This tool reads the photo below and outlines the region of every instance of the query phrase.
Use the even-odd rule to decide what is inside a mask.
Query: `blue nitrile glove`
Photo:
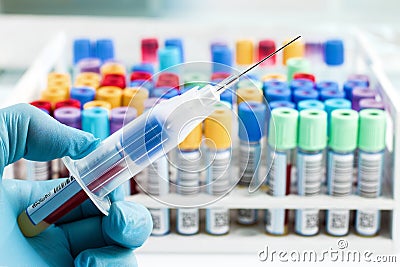
[[[36,181],[28,181],[8,179],[0,180],[0,266],[70,266],[74,265],[79,266],[137,266],[132,250],[142,245],[150,234],[152,227],[151,217],[147,209],[140,205],[128,202],[122,201],[122,191],[114,192],[111,197],[112,203],[109,216],[102,216],[95,206],[88,200],[38,236],[30,238],[25,238],[19,229],[17,222],[18,215],[29,205],[59,184],[62,180]],[[14,162],[23,157],[30,160],[47,161],[65,156],[69,156],[75,159],[85,156],[99,144],[99,140],[95,139],[92,135],[60,124],[42,111],[27,104],[20,104],[0,110],[0,171],[1,177],[5,166]]]

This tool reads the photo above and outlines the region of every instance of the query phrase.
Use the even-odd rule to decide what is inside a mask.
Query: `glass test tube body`
[[[231,157],[231,149],[215,150],[208,148],[206,152],[209,159],[214,156],[214,159],[206,162],[212,162],[210,166],[208,167],[206,176],[207,192],[208,194],[217,195],[215,196],[226,194],[230,187],[230,173],[229,168]],[[228,234],[230,227],[230,213],[229,209],[225,208],[216,207],[206,209],[206,232],[213,235],[219,235]]]
[[[354,151],[335,151],[329,148],[327,160],[327,184],[328,194],[332,196],[347,196],[351,194],[353,181],[353,171]],[[335,236],[343,236],[347,234],[349,230],[350,210],[341,209],[326,210],[326,230],[328,234]]]
[[[259,169],[261,153],[261,146],[260,142],[249,142],[240,140],[240,144],[239,149],[240,149],[239,158],[239,174],[241,175],[239,185],[248,187],[252,179],[256,179],[258,185],[259,175]],[[257,223],[258,217],[256,209],[239,209],[238,212],[237,222],[244,225],[248,225]]]
[[[358,151],[358,179],[357,192],[359,196],[369,198],[375,198],[381,196],[381,190],[383,174],[384,151],[380,151],[373,153],[364,151],[360,149]],[[377,234],[380,228],[380,211],[375,209],[356,210],[356,220],[355,225],[357,233],[364,236],[372,236]]]
[[[267,166],[271,166],[270,170],[267,177],[267,191],[269,195],[276,197],[281,197],[289,194],[290,192],[291,179],[292,157],[292,149],[278,151],[268,145],[269,154],[268,152],[267,157]],[[288,210],[282,209],[266,209],[265,220],[266,223],[265,228],[267,233],[274,235],[283,235],[288,233]]]
[[[177,193],[181,195],[192,196],[199,193],[200,174],[199,169],[199,159],[201,159],[201,153],[197,148],[192,150],[179,150],[177,153],[177,163],[179,168],[177,172]],[[177,211],[177,217],[176,230],[179,234],[186,235],[190,235],[197,234],[199,231],[200,217],[198,208],[178,208]]]
[[[297,176],[298,194],[302,196],[311,196],[319,194],[321,189],[321,178],[323,174],[323,150],[315,151],[305,151],[299,148],[297,155]],[[308,236],[319,234],[319,209],[300,209],[296,210],[295,223],[295,232],[301,235]]]

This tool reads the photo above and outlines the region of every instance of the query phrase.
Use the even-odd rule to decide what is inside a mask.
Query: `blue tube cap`
[[[273,102],[269,102],[269,108],[272,110],[276,108],[283,107],[291,108],[293,109],[295,108],[295,104],[293,102],[289,101],[271,101]]]
[[[260,140],[264,134],[265,123],[266,115],[266,108],[265,104],[256,102],[248,101],[250,102],[244,102],[240,103],[238,108],[239,124],[239,136],[240,140],[251,142],[255,142]]]
[[[96,53],[98,58],[103,62],[114,59],[114,45],[112,40],[110,39],[100,39],[96,41]]]
[[[165,47],[167,48],[159,49],[158,50],[159,65],[160,71],[162,71],[168,68],[176,65],[180,63],[179,52],[179,50],[175,47]]]
[[[339,86],[337,82],[333,81],[321,81],[316,84],[315,88],[317,91],[321,91],[325,89],[335,90],[337,91],[339,90]]]
[[[294,91],[293,96],[293,103],[294,101],[297,105],[300,101],[305,100],[313,100],[311,99],[317,100],[318,98],[318,93],[316,90],[302,89],[298,89]]]
[[[136,64],[132,66],[131,71],[132,72],[138,72],[136,71],[151,73],[149,74],[154,74],[154,68],[152,64],[150,63],[139,63],[141,64]]]
[[[177,89],[169,87],[157,87],[153,89],[151,93],[151,97],[167,99],[169,99],[178,95],[179,95],[179,91]]]
[[[359,87],[368,87],[368,82],[360,80],[349,80],[345,82],[343,86],[343,90],[345,93],[345,98],[351,101],[352,99],[352,92],[354,88]]]
[[[109,117],[108,110],[104,108],[100,107],[94,107],[89,109],[84,109],[82,112],[82,130],[93,134],[96,138],[100,138],[102,140],[106,139],[109,136],[110,132]]]
[[[324,60],[327,65],[332,66],[338,66],[343,64],[344,62],[344,48],[343,41],[340,39],[330,39],[332,40],[327,40],[323,45],[323,50]]]
[[[95,91],[93,88],[89,87],[73,87],[70,92],[70,98],[78,100],[81,104],[81,109],[83,109],[84,104],[88,102],[93,101],[95,97]]]
[[[170,38],[165,40],[165,47],[168,48],[168,47],[177,48],[177,49],[179,53],[179,63],[183,63],[184,61],[184,52],[182,39],[178,38]]]
[[[90,40],[85,38],[86,39],[75,39],[73,43],[73,63],[75,64],[79,62],[82,59],[91,57],[91,44]]]
[[[298,103],[298,111],[304,110],[307,109],[313,109],[324,110],[324,106],[325,107],[323,102],[316,100],[303,100]]]
[[[263,89],[264,95],[266,95],[266,91],[270,89],[276,89],[285,90],[289,88],[287,83],[277,80],[268,80],[263,83]]]
[[[270,88],[265,91],[265,96],[268,103],[270,102],[277,101],[290,101],[291,99],[291,93],[290,89],[280,89]]]
[[[291,81],[289,86],[292,91],[299,90],[297,89],[310,90],[314,90],[314,84],[312,81],[305,79],[296,79]]]
[[[343,91],[329,89],[325,89],[321,91],[320,90],[319,98],[322,102],[323,101],[334,98],[344,98],[345,96],[345,92]]]
[[[233,58],[231,49],[228,48],[230,47],[224,46],[216,46],[211,50],[212,56],[213,68],[212,72],[222,72],[231,73],[232,69],[231,67],[233,62]]]

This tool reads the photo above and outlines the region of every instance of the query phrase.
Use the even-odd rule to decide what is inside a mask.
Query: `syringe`
[[[18,218],[18,224],[23,234],[28,237],[36,236],[86,200],[90,198],[100,211],[107,215],[110,204],[107,195],[120,185],[134,176],[163,155],[169,152],[185,139],[188,134],[200,123],[214,111],[214,104],[219,101],[221,93],[238,82],[241,77],[301,37],[300,35],[291,41],[238,75],[231,76],[216,85],[207,85],[201,88],[195,87],[181,95],[168,100],[164,101],[126,125],[106,139],[93,151],[82,159],[74,160],[68,157],[62,158],[70,173],[70,177],[34,203],[21,213]]]

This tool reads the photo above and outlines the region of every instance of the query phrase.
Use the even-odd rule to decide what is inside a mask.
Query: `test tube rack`
[[[173,226],[170,234],[159,237],[151,237],[142,248],[138,249],[138,253],[242,253],[255,254],[268,245],[276,250],[283,249],[287,250],[296,249],[315,249],[337,247],[338,240],[343,239],[347,240],[352,249],[369,250],[379,253],[391,253],[400,252],[400,182],[400,167],[398,163],[400,156],[400,143],[397,139],[400,135],[400,99],[393,86],[383,70],[383,66],[369,42],[362,32],[358,30],[354,30],[348,35],[352,35],[352,67],[355,72],[367,73],[370,77],[372,85],[382,98],[388,115],[384,181],[383,192],[381,197],[374,199],[366,199],[355,195],[339,198],[323,195],[311,197],[304,197],[293,195],[277,198],[272,197],[261,191],[249,195],[247,188],[236,188],[228,195],[217,202],[206,207],[218,205],[231,209],[253,209],[284,208],[288,209],[307,208],[317,208],[323,210],[335,208],[355,209],[372,207],[382,210],[382,224],[380,234],[374,237],[363,237],[356,235],[353,230],[346,237],[333,237],[325,234],[323,230],[318,235],[311,237],[305,237],[294,234],[292,229],[286,236],[272,236],[265,234],[264,225],[261,218],[257,226],[240,226],[232,222],[229,234],[222,236],[213,236],[205,234],[203,224],[199,234],[191,236],[184,236],[176,234]],[[54,38],[50,40],[29,67],[14,89],[14,93],[16,97],[10,98],[3,102],[3,107],[19,102],[29,102],[38,97],[40,92],[45,86],[47,73],[51,71],[68,71],[68,63],[66,53],[73,32],[77,27],[70,27],[69,34],[61,33],[56,34]],[[143,193],[127,197],[127,200],[140,203],[150,208],[160,208],[166,206]],[[163,200],[174,199],[185,197],[171,192]],[[121,38],[122,33],[127,34],[125,30],[114,33],[116,42],[127,37]],[[134,33],[128,38],[139,40],[142,34]],[[207,194],[200,194],[195,198],[206,199]],[[158,26],[146,20],[143,25]],[[182,37],[188,34],[189,30],[183,30]],[[122,26],[122,21],[113,23]],[[176,23],[169,26],[179,27]],[[206,48],[209,42],[202,45]],[[206,35],[205,31],[198,34]],[[237,172],[234,165],[233,173]],[[103,34],[100,30],[97,35]],[[125,53],[128,49],[122,49]]]

